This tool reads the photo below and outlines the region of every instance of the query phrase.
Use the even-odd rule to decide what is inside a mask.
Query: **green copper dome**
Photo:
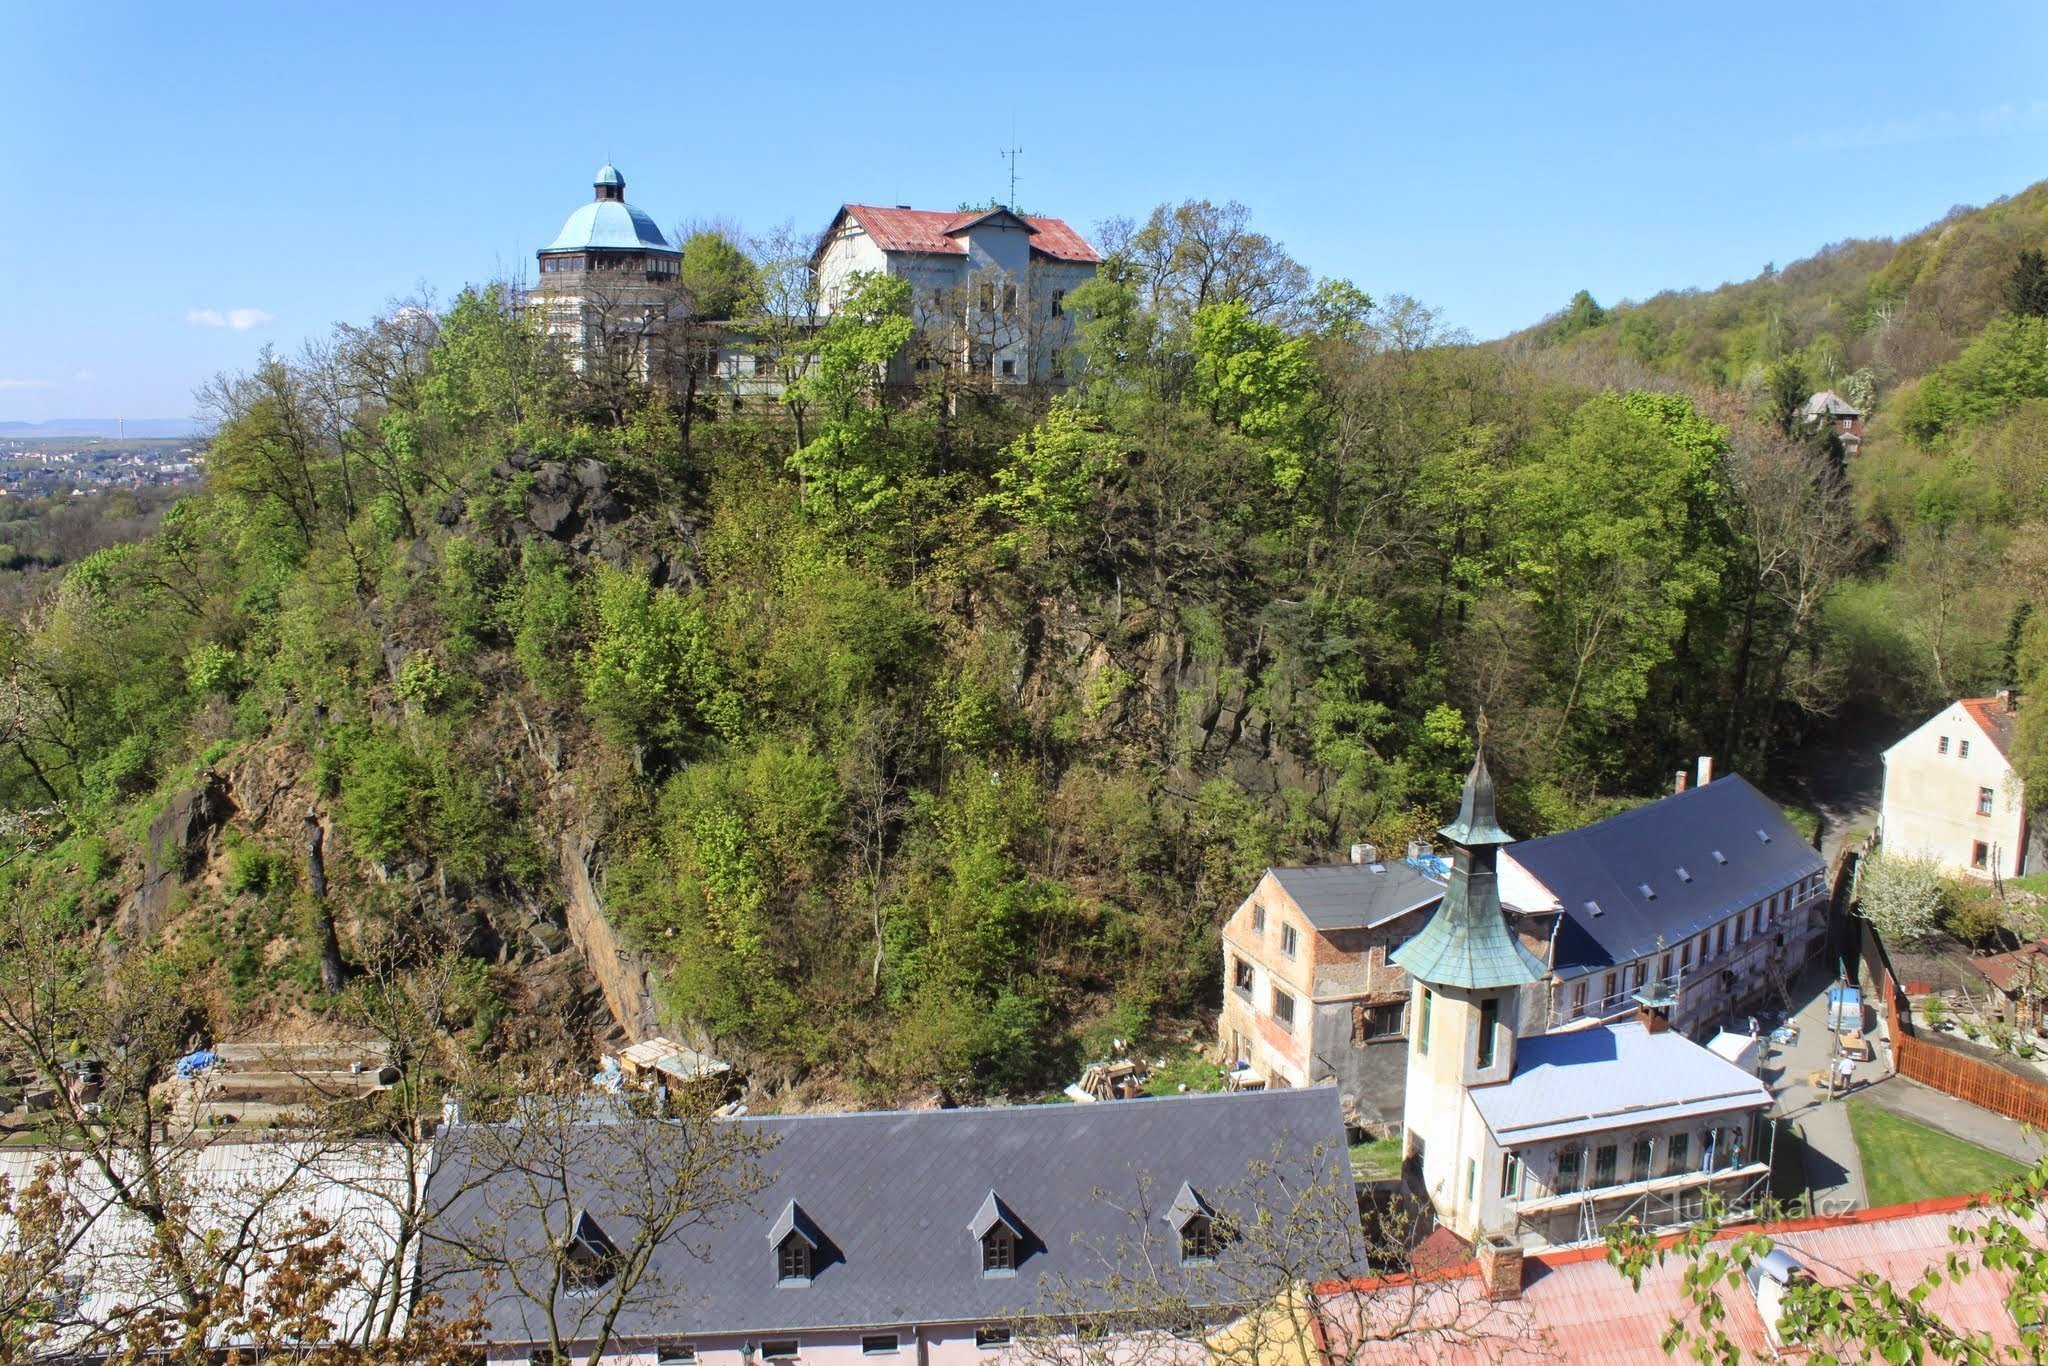
[[[623,174],[611,163],[607,162],[599,169],[594,180],[594,187],[616,188],[623,191],[625,184]]]
[[[1466,782],[1458,818],[1440,832],[1457,847],[1450,882],[1437,909],[1423,929],[1388,958],[1426,985],[1476,989],[1514,987],[1542,980],[1547,971],[1540,958],[1528,951],[1508,927],[1499,897],[1496,864],[1498,847],[1512,841],[1496,822],[1494,788],[1481,755]]]

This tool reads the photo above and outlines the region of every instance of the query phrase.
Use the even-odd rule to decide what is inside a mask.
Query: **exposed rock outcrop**
[[[160,929],[178,884],[195,874],[207,858],[214,835],[236,810],[228,781],[210,770],[195,787],[177,793],[149,826],[147,855],[141,887],[121,918],[120,931],[129,939],[146,938]]]

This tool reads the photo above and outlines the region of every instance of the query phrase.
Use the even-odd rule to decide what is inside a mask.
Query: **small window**
[[[1003,1347],[1010,1344],[1013,1336],[1012,1330],[1006,1327],[985,1326],[975,1329],[975,1346],[980,1349],[989,1350]]]
[[[1575,1193],[1581,1189],[1583,1184],[1583,1173],[1584,1151],[1578,1148],[1568,1148],[1558,1152],[1556,1159],[1556,1193],[1563,1194]]]
[[[1002,294],[1002,308],[1005,313],[1014,312],[1017,306],[1017,287],[1013,284],[1009,284],[1004,287]]]
[[[1266,915],[1264,905],[1255,903],[1253,908],[1252,927],[1254,935],[1262,936],[1266,926]]]
[[[861,1341],[861,1351],[864,1356],[892,1355],[898,1353],[899,1335],[893,1334],[864,1335]]]
[[[1214,1262],[1219,1243],[1212,1219],[1204,1215],[1193,1215],[1180,1229],[1180,1258],[1183,1263],[1199,1263]]]
[[[1689,1134],[1679,1133],[1670,1136],[1667,1142],[1667,1150],[1665,1168],[1665,1175],[1677,1175],[1685,1173],[1688,1169],[1689,1159]]]
[[[1981,870],[1988,868],[1988,845],[1982,841],[1974,841],[1972,847],[1971,867]]]
[[[1993,815],[1995,793],[1993,788],[1987,787],[1980,787],[1978,792],[1977,813],[1981,816]]]
[[[1594,1168],[1594,1184],[1597,1188],[1616,1185],[1618,1154],[1617,1145],[1607,1143],[1596,1150]]]
[[[1291,924],[1284,924],[1281,929],[1281,946],[1283,954],[1290,959],[1296,958],[1298,951],[1298,930]]]
[[[1015,372],[1015,361],[1012,359],[1004,359],[1001,363],[1001,373],[1007,377],[1014,376]]]
[[[1572,1000],[1572,1012],[1574,1016],[1581,1015],[1585,1012],[1588,990],[1588,984],[1584,979],[1575,984]]]
[[[1053,317],[1063,316],[1064,290],[1051,290],[1050,303],[1050,312]]]
[[[1522,1161],[1518,1154],[1508,1152],[1503,1154],[1500,1188],[1500,1195],[1505,1198],[1519,1197],[1522,1174]]]
[[[1673,955],[1669,952],[1665,952],[1660,959],[1658,975],[1660,980],[1668,979],[1672,975],[1673,963]]]
[[[1420,996],[1419,1020],[1416,1037],[1418,1053],[1427,1054],[1429,1049],[1433,999],[1433,993],[1424,987]]]
[[[1243,959],[1235,959],[1233,967],[1233,984],[1236,990],[1248,996],[1252,993],[1254,987],[1255,973],[1251,963]]]
[[[1949,737],[1945,735],[1941,735],[1938,739],[1938,753],[1945,754],[1949,753]]]
[[[1295,1000],[1289,993],[1276,988],[1274,992],[1273,1013],[1275,1020],[1284,1027],[1292,1029],[1295,1016]]]
[[[760,1355],[767,1360],[792,1360],[800,1355],[800,1344],[798,1339],[766,1339],[760,1345]]]
[[[807,1283],[813,1276],[813,1248],[800,1234],[793,1232],[784,1238],[778,1249],[778,1281],[786,1283]]]
[[[1650,1178],[1653,1144],[1650,1138],[1638,1138],[1632,1145],[1631,1152],[1630,1181],[1640,1182]]]
[[[1963,739],[1959,742],[1958,753],[1958,757],[1965,759],[1969,758],[1970,746],[1970,741],[1967,739]]]
[[[1405,1003],[1395,1002],[1367,1007],[1357,1007],[1362,1014],[1362,1034],[1365,1039],[1374,1040],[1399,1037],[1403,1032],[1405,1009]]]
[[[1468,1159],[1466,1169],[1466,1183],[1465,1200],[1468,1205],[1476,1199],[1477,1183],[1477,1168],[1476,1159]]]
[[[1605,1011],[1610,1003],[1615,999],[1618,993],[1618,975],[1614,972],[1609,972],[1604,975],[1603,985],[1602,1010]]]
[[[1005,1225],[997,1224],[982,1237],[982,1258],[984,1275],[1012,1272],[1016,1269],[1017,1261],[1016,1237],[1013,1231]]]
[[[697,1361],[697,1349],[694,1343],[661,1343],[657,1345],[656,1354],[658,1366],[693,1366]]]
[[[1500,1011],[1500,1004],[1498,998],[1487,998],[1480,1003],[1479,1018],[1479,1037],[1477,1043],[1475,1065],[1480,1071],[1489,1068],[1494,1064],[1496,1054],[1496,1037],[1498,1030]]]

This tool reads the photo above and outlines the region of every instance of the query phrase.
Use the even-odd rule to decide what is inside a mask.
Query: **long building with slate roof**
[[[1093,1281],[1140,1252],[1167,1269],[1233,1255],[1228,1226],[1261,1206],[1327,1199],[1330,1208],[1302,1225],[1328,1232],[1357,1227],[1345,1133],[1333,1087],[1254,1094],[1185,1096],[1079,1105],[756,1117],[730,1121],[774,1142],[761,1159],[768,1182],[746,1211],[685,1231],[656,1247],[646,1283],[632,1296],[606,1360],[742,1366],[800,1358],[805,1364],[888,1355],[927,1366],[986,1361],[1018,1315],[1038,1308],[1043,1283]],[[492,1360],[524,1362],[549,1343],[549,1308],[579,1360],[608,1301],[601,1278],[608,1257],[629,1252],[641,1236],[630,1212],[634,1144],[622,1121],[592,1123],[576,1144],[566,1184],[535,1175],[552,1164],[502,1171],[503,1134],[457,1123],[439,1140],[426,1196],[438,1219],[422,1258],[422,1282],[455,1306],[481,1294]],[[1356,1239],[1332,1238],[1329,1248],[1303,1251],[1336,1273],[1350,1267]],[[487,1286],[478,1266],[493,1260],[519,1268]]]

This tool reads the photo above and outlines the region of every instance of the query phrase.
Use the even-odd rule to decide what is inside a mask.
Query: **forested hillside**
[[[1102,278],[1071,298],[1081,342],[1064,398],[1024,398],[938,367],[913,393],[882,393],[875,374],[909,333],[905,286],[876,278],[811,341],[788,402],[740,409],[597,387],[567,367],[492,287],[436,310],[411,304],[217,384],[209,482],[144,539],[88,556],[10,632],[0,798],[11,813],[7,933],[69,933],[97,947],[78,970],[147,962],[177,976],[206,1029],[348,1020],[432,974],[449,1069],[600,1018],[563,928],[585,869],[628,954],[651,964],[663,1021],[771,1079],[826,1079],[864,1095],[1027,1093],[1103,1042],[1193,1021],[1218,988],[1217,926],[1268,861],[1330,858],[1359,838],[1394,847],[1445,817],[1483,717],[1508,827],[1533,836],[1658,790],[1700,752],[1768,782],[1773,756],[1858,706],[1899,714],[2043,656],[2021,610],[2040,583],[2048,362],[2020,283],[2048,201],[2041,188],[1905,245],[1848,247],[1737,289],[1558,319],[1541,341],[1478,348],[1444,332],[1424,305],[1317,278],[1229,211],[1194,202],[1112,230]],[[1823,356],[1878,376],[1872,439],[1850,469],[1744,380],[1750,361],[1825,375]],[[169,891],[161,830],[192,827],[195,790],[232,803],[211,862]],[[302,818],[310,806],[331,829],[322,879],[310,876]],[[1891,329],[1941,344],[1888,361]],[[1824,321],[1767,321],[1825,295]]]

